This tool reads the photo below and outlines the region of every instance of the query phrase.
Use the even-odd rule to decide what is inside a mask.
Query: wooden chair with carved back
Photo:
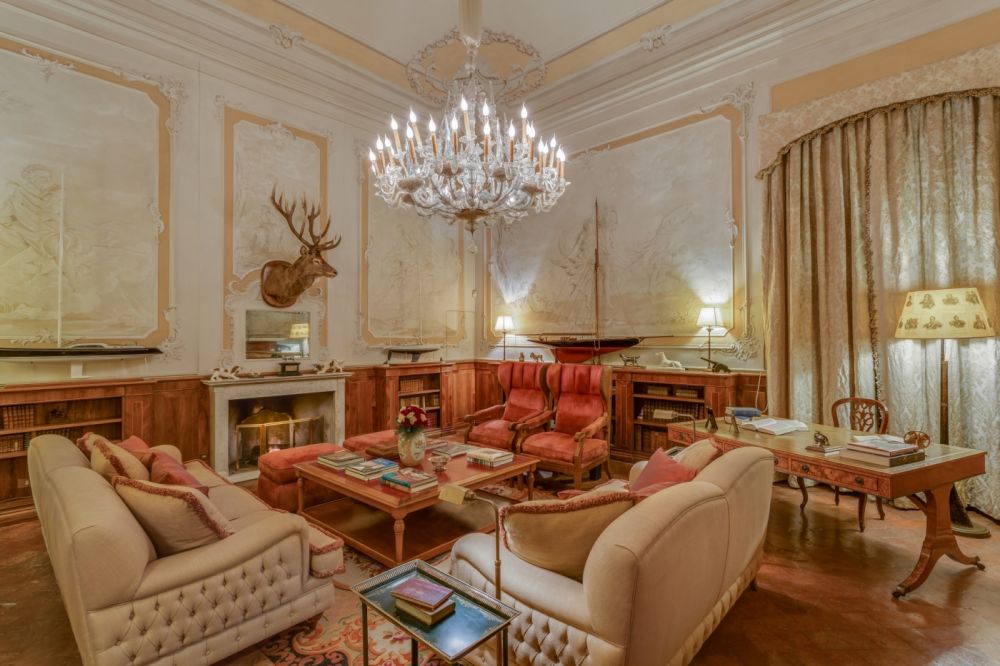
[[[840,399],[834,402],[831,408],[832,424],[836,427],[841,427],[841,413],[846,411],[848,416],[845,427],[849,427],[853,430],[881,434],[885,434],[888,430],[890,417],[888,408],[881,401],[868,398],[850,397]],[[859,492],[858,518],[860,531],[864,531],[865,526],[864,519],[868,496],[866,492]],[[881,498],[876,497],[876,505],[880,519],[884,519],[885,515]],[[840,488],[834,485],[835,497],[835,504],[839,506]]]

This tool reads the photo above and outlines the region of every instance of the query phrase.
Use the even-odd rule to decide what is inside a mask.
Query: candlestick
[[[559,161],[559,175],[560,179],[564,179],[565,154],[560,147],[557,153],[557,157]]]
[[[555,165],[556,150],[557,144],[554,133],[549,144],[550,163],[549,164],[550,167],[554,167]]]
[[[412,108],[409,111],[409,121],[413,128],[416,140],[416,144],[419,149],[422,149],[422,141],[421,137],[417,123],[417,117]]]
[[[406,129],[407,142],[412,162],[416,166],[416,156],[414,146],[414,132],[411,126],[409,124]]]
[[[489,123],[487,121],[483,126],[484,142],[483,157],[484,161],[488,160],[489,154],[490,136],[491,132]],[[484,110],[488,115],[488,107],[484,106]]]
[[[375,175],[378,175],[378,171],[376,167],[376,156],[374,152],[370,148],[368,155],[372,170]]]
[[[386,148],[386,153],[388,157],[390,165],[395,165],[395,157],[393,152],[391,146],[388,136],[384,136],[384,144]]]
[[[464,125],[465,133],[467,136],[471,135],[471,131],[469,118],[468,113],[468,104],[466,100],[463,95],[460,102],[460,108],[463,113]]]
[[[521,137],[522,143],[526,142],[527,138],[527,121],[528,113],[525,105],[523,104],[520,112],[521,124]]]
[[[428,123],[428,130],[431,137],[431,142],[433,156],[437,158],[436,124],[431,116]]]
[[[450,125],[451,125],[452,135],[452,147],[453,155],[457,157],[459,153],[458,132],[458,124],[457,117],[453,114]]]

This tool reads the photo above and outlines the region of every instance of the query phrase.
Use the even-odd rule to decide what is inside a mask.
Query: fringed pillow
[[[137,457],[118,445],[112,443],[103,438],[91,440],[93,445],[90,458],[91,468],[109,480],[116,475],[139,480],[149,481],[149,472],[143,463]]]
[[[633,506],[634,502],[628,492],[589,493],[569,500],[537,500],[503,507],[500,512],[504,543],[507,548],[524,560],[539,567],[576,579],[581,579],[585,564],[593,545],[607,526]]]
[[[113,487],[148,535],[160,557],[166,556],[216,542],[233,534],[230,523],[202,492],[183,486],[167,485],[115,476],[112,480]]]

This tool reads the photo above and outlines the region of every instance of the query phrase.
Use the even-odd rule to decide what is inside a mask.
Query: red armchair
[[[583,475],[596,467],[602,467],[610,479],[608,432],[611,379],[610,367],[597,365],[553,364],[546,370],[545,381],[555,409],[526,420],[517,426],[523,432],[542,426],[555,416],[555,428],[551,431],[528,434],[521,443],[521,452],[540,458],[538,468],[571,475],[576,489],[581,488]]]
[[[504,362],[498,367],[497,376],[506,399],[503,404],[493,406],[463,417],[471,426],[465,435],[466,442],[498,449],[515,450],[518,424],[543,412],[548,407],[549,401],[545,388],[544,377],[549,364],[518,362]],[[545,424],[523,432],[541,431]]]

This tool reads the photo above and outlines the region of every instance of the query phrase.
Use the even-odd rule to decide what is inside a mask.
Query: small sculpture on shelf
[[[342,360],[337,359],[332,359],[320,364],[313,364],[317,374],[321,374],[340,373],[344,372]]]
[[[728,373],[732,370],[726,365],[720,362],[709,359],[701,356],[702,360],[706,360],[709,364],[710,371],[713,373]]]
[[[622,360],[625,367],[639,367],[639,361],[638,363],[639,355],[628,355],[621,353],[618,354]]]
[[[240,378],[239,373],[241,369],[239,365],[232,365],[221,362],[219,366],[213,369],[210,379],[210,381],[232,380],[236,380]]]
[[[680,370],[684,370],[684,366],[678,361],[672,360],[668,358],[665,352],[656,352],[660,359],[660,366],[663,367]]]
[[[543,362],[544,358],[543,354],[532,352],[528,355],[532,362]]]

